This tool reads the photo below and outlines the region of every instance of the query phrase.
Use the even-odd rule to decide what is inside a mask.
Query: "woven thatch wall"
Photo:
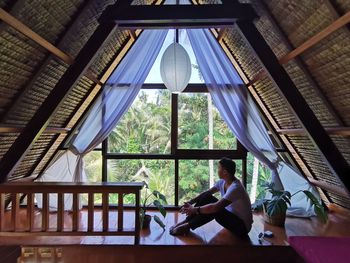
[[[326,127],[348,125],[350,98],[349,84],[350,64],[349,50],[350,46],[350,36],[348,28],[344,27],[305,52],[297,59],[291,61],[284,66],[293,81],[322,125]],[[255,23],[258,29],[278,58],[286,54],[332,23],[339,15],[336,10],[346,11],[349,6],[342,0],[338,7],[329,3],[323,5],[321,1],[267,0],[263,1],[254,0],[245,2],[251,2],[256,10],[260,17]],[[253,86],[271,113],[278,126],[283,129],[294,128],[299,128],[300,124],[278,94],[276,86],[266,77]],[[313,144],[307,136],[294,136],[288,136],[291,143],[302,158],[314,177],[321,180],[337,186],[341,185],[322,158]],[[229,31],[224,40],[246,74],[250,80],[261,70],[261,64],[253,54],[245,41],[236,28]],[[341,136],[331,136],[345,158],[350,164],[349,153],[350,149],[349,139]],[[350,200],[327,192],[331,201],[350,208]],[[327,100],[341,121],[337,121],[333,114],[325,104]]]
[[[10,27],[5,27],[0,36],[2,38],[0,51],[2,56],[0,67],[3,76],[0,83],[1,97],[0,105],[2,112],[2,123],[19,125],[24,126],[32,117],[68,67],[65,63],[51,55],[44,49]],[[53,5],[48,1],[19,1],[16,5],[12,6],[10,13],[44,38],[74,58],[85,44],[98,25],[97,20],[107,5],[115,3],[112,1],[92,1],[87,5],[81,2],[55,1]],[[66,99],[50,122],[50,126],[64,127],[68,122],[94,85],[89,79],[82,78]],[[12,179],[28,175],[35,167],[38,162],[42,159],[50,145],[55,141],[57,134],[42,134],[14,173]],[[117,36],[113,36],[109,44],[91,66],[91,72],[98,77],[112,60],[118,49],[128,36],[121,31]],[[1,134],[0,158],[8,149],[18,134]],[[44,159],[49,160],[49,154]],[[75,18],[81,13],[78,20]]]
[[[2,22],[1,21],[0,40],[0,54],[1,58],[0,67],[0,90],[1,94],[0,105],[0,117],[1,123],[13,124],[24,126],[33,115],[38,107],[46,97],[50,90],[66,68],[62,62],[53,60],[48,63],[48,67],[43,70],[44,74],[39,74],[39,70],[44,60],[49,54],[46,50],[28,38]],[[2,2],[1,4],[9,13],[49,41],[54,44],[69,24],[83,1],[53,1],[52,3],[40,1],[10,1],[6,3]],[[2,134],[0,138],[0,158],[7,151],[9,147],[16,138],[17,134]],[[37,82],[30,82],[36,74]],[[26,87],[34,88],[29,92]]]

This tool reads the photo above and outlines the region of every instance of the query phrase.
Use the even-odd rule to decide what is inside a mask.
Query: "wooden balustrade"
[[[139,244],[140,228],[139,214],[140,208],[140,191],[143,187],[143,183],[54,183],[50,182],[40,183],[8,183],[0,185],[0,236],[17,235],[77,235],[81,236],[88,235],[116,235],[135,236],[135,244]],[[123,194],[135,194],[135,224],[133,229],[128,229],[124,228],[123,215],[124,208],[123,204]],[[88,212],[86,229],[79,228],[79,206],[79,194],[87,194],[88,198],[87,211]],[[94,229],[94,214],[96,210],[94,203],[94,194],[102,194],[102,231]],[[111,209],[109,205],[109,194],[118,194],[117,215],[117,226],[110,226],[109,217],[109,213]],[[27,219],[27,226],[25,229],[19,228],[20,195],[27,195],[26,215]],[[71,211],[72,223],[71,229],[64,228],[65,202],[65,197],[66,193],[72,195],[72,207],[67,210]],[[35,194],[42,194],[41,224],[38,228],[38,222],[35,222],[35,213],[38,209],[34,205]],[[57,204],[55,209],[50,208],[50,198],[54,193],[57,198]],[[50,218],[53,214],[57,216],[57,226],[54,228],[50,227]],[[8,195],[10,199],[10,211],[6,210],[5,205],[5,199]],[[7,213],[11,213],[10,223],[5,225],[6,215]]]

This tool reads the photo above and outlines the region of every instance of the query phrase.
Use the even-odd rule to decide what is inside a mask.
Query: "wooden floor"
[[[339,214],[330,213],[328,223],[323,224],[316,218],[309,219],[293,218],[287,218],[285,228],[272,226],[264,222],[261,214],[254,214],[254,223],[252,229],[249,234],[250,241],[243,242],[244,245],[288,245],[287,240],[289,236],[301,235],[306,236],[350,236],[350,219]],[[169,234],[169,227],[183,219],[185,217],[177,212],[170,211],[164,221],[166,224],[166,230],[164,231],[152,220],[150,229],[141,231],[140,245],[200,245],[204,244],[223,245],[243,245],[242,241],[236,238],[228,231],[214,221],[197,229],[186,236],[180,236],[174,237]],[[19,237],[7,236],[0,236],[0,245],[53,245],[78,244],[133,244],[135,238],[131,237],[111,236],[89,236],[85,237],[77,236],[23,236]],[[124,217],[124,227],[129,228],[133,226],[134,222],[134,211],[126,211]],[[258,238],[259,233],[270,229],[276,237],[268,239],[261,244]],[[87,229],[87,211],[80,211],[80,229]],[[109,215],[110,227],[117,225],[117,212],[112,210]],[[102,223],[100,210],[95,213],[95,229],[101,229]],[[27,220],[25,210],[21,211],[19,221],[24,230]],[[71,216],[67,212],[65,215],[65,228],[71,229]],[[50,226],[53,230],[56,225],[56,217],[55,213],[50,213]],[[38,210],[35,215],[35,226],[40,227],[41,215]],[[6,218],[5,227],[10,227],[10,213],[5,212]]]

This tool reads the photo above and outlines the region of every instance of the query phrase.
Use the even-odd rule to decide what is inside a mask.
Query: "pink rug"
[[[293,236],[288,239],[290,244],[303,259],[308,263],[350,263],[350,237],[322,237],[300,236]]]

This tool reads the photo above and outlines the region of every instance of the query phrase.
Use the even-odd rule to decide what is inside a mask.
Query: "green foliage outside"
[[[178,139],[179,137],[178,147],[182,149],[209,149],[208,104],[207,94],[193,93],[195,94],[181,94],[179,97],[179,113],[178,120],[179,124]],[[213,105],[211,108],[213,115],[213,149],[227,150],[228,149],[233,150],[237,148],[236,140],[217,110]]]
[[[169,154],[171,145],[171,114],[170,93],[166,90],[158,90],[156,91],[141,91],[139,95],[129,110],[122,118],[117,126],[110,135],[108,141],[108,152],[127,153]],[[209,149],[209,143],[208,112],[212,109],[213,123],[213,149],[237,149],[237,142],[215,107],[208,107],[208,94],[194,94],[179,94],[179,128],[178,132],[179,136],[178,147],[182,149]],[[157,190],[165,195],[169,205],[174,205],[175,182],[174,171],[175,164],[173,160],[108,160],[107,179],[112,182],[145,181],[151,190]],[[209,160],[179,160],[179,203],[190,199],[201,192],[209,188]],[[91,153],[85,157],[85,168],[90,182],[101,182],[101,166],[102,162],[101,153],[96,151]],[[263,183],[269,180],[270,176],[269,170],[259,165],[259,176],[257,190],[257,199],[263,196]],[[248,153],[247,164],[248,182],[247,189],[250,193],[252,178],[254,157]],[[242,171],[242,165],[240,160],[236,160],[237,166],[236,176],[241,179]],[[124,196],[124,202],[130,204],[134,203],[134,198],[131,194]],[[117,195],[110,195],[109,199],[110,203],[117,203]],[[217,178],[217,160],[214,160],[214,172],[215,182]]]

